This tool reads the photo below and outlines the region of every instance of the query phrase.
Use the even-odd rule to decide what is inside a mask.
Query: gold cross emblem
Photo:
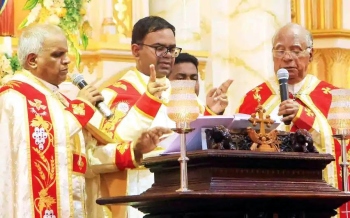
[[[74,114],[79,115],[85,115],[85,107],[84,103],[79,103],[81,104],[72,104],[73,112]]]
[[[330,94],[331,92],[330,93],[331,89],[332,88],[327,87],[323,87],[325,88],[322,88],[323,93],[326,94]]]
[[[120,143],[117,147],[117,149],[120,153],[121,154],[123,155],[128,148],[129,148],[129,144],[127,143]]]
[[[312,109],[306,108],[305,107],[305,111],[307,115],[307,116],[312,117],[314,116],[314,113],[310,110]]]
[[[127,90],[127,86],[121,83],[122,82],[118,82],[112,85],[115,86],[113,87],[120,88],[126,90]]]
[[[253,95],[254,99],[258,101],[260,104],[261,98],[261,97],[259,93],[261,91],[262,87],[259,86],[259,87],[254,88],[253,90],[254,94]]]

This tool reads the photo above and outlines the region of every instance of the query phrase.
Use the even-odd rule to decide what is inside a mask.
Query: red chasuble
[[[327,119],[328,114],[332,100],[331,90],[338,88],[326,82],[318,80],[314,75],[306,75],[304,84],[299,92],[295,94],[295,99],[301,106],[296,116],[292,121],[291,126],[285,126],[283,123],[279,126],[282,126],[281,130],[294,132],[298,129],[306,129],[312,134],[315,145],[320,153],[330,153],[335,157],[335,161],[328,165],[324,173],[324,177],[327,181],[327,182],[341,190],[342,190],[342,177],[340,164],[341,162],[341,150],[339,141],[332,137],[333,131],[329,125]],[[272,80],[261,84],[247,93],[242,102],[238,110],[239,113],[252,114],[259,103],[260,102],[269,114],[277,110],[281,102],[280,98],[278,81]],[[345,211],[345,204],[340,208],[339,217],[343,218],[347,217]]]

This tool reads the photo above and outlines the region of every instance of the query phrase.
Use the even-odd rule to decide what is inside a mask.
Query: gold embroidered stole
[[[327,118],[327,113],[325,116],[322,112],[315,104],[311,98],[310,94],[315,91],[316,87],[319,85],[320,81],[318,78],[312,75],[308,74],[305,78],[304,84],[300,90],[296,95],[296,98],[300,100],[314,115],[315,119],[313,127],[317,126],[319,127],[320,141],[320,146],[323,150],[319,152],[324,152],[329,153],[337,157],[336,152],[335,154],[334,140],[332,136],[332,130],[328,123]],[[327,166],[325,173],[325,177],[329,183],[333,184],[336,187],[338,187],[338,183],[336,177],[338,167],[334,165],[334,161]],[[262,105],[267,109],[267,113],[271,113],[280,103],[280,95],[271,95],[270,98]],[[274,83],[270,82],[272,83],[268,83],[268,87],[270,87],[273,93],[279,93],[279,89],[278,82]],[[291,131],[293,132],[298,128],[294,125],[291,127]]]
[[[59,213],[57,205],[57,196],[60,188],[56,183],[56,160],[55,155],[56,151],[54,143],[54,135],[55,135],[47,100],[45,95],[30,85],[29,84],[17,81],[10,81],[7,86],[11,86],[12,89],[16,90],[26,96],[28,113],[29,127],[28,125],[29,146],[27,147],[31,165],[29,167],[32,178],[31,185],[32,183],[32,202],[34,202],[34,207],[33,209],[35,218],[41,218],[46,214],[52,214],[59,218]]]
[[[138,91],[132,84],[125,80],[121,80],[107,88],[111,93],[112,91],[114,96],[111,100],[108,106],[110,107],[114,114],[113,118],[108,120],[103,118],[101,122],[100,129],[111,138],[114,140],[121,141],[115,131],[118,125],[121,121],[127,114],[131,108],[137,101],[141,96],[141,95]]]

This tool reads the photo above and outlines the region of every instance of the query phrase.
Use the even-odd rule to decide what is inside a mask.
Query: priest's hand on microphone
[[[148,153],[154,150],[157,146],[160,141],[160,137],[164,135],[164,134],[168,134],[172,133],[172,130],[168,128],[160,127],[155,127],[142,133],[141,135],[136,142],[134,148],[135,159],[136,159],[139,163],[142,158],[142,154]]]
[[[284,101],[280,104],[278,114],[279,116],[286,115],[288,116],[286,116],[281,119],[282,122],[291,121],[293,120],[297,113],[299,109],[300,106],[301,108],[301,105],[292,99],[289,99]]]
[[[87,85],[79,91],[77,98],[80,98],[85,100],[89,102],[93,105],[95,106],[97,102],[103,102],[104,100],[104,99],[100,92],[94,87],[90,85]]]
[[[150,77],[149,82],[147,85],[147,91],[152,95],[158,98],[160,98],[163,91],[167,90],[168,88],[168,87],[165,83],[161,83],[156,81],[156,74],[155,67],[152,63],[150,66]]]

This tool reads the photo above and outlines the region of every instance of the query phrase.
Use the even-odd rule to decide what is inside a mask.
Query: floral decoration
[[[82,47],[86,49],[92,31],[91,26],[88,21],[85,17],[88,3],[92,0],[27,0],[24,6],[23,10],[30,10],[29,15],[23,21],[19,27],[20,29],[26,26],[28,26],[34,23],[49,23],[57,25],[61,27],[65,32],[67,37],[70,54],[74,55],[76,59],[76,65],[79,66],[81,60],[80,57],[80,48]]]
[[[20,70],[21,68],[20,64],[16,55],[12,57],[6,54],[0,54],[0,87],[16,72]]]

